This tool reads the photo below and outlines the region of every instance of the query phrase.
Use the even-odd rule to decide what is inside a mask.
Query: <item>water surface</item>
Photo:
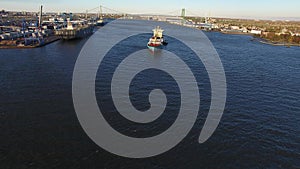
[[[0,49],[0,168],[129,168],[156,168],[160,169],[187,168],[300,168],[300,162],[300,96],[300,47],[287,48],[262,44],[251,40],[250,36],[232,35],[225,35],[214,32],[205,33],[212,42],[219,54],[226,73],[228,91],[226,107],[220,124],[213,136],[203,144],[198,144],[197,140],[208,110],[210,102],[210,85],[208,77],[203,66],[200,62],[194,62],[194,57],[183,50],[182,57],[190,66],[200,68],[196,72],[201,95],[201,108],[196,124],[190,133],[180,144],[170,151],[156,157],[145,159],[129,159],[116,156],[105,151],[92,142],[84,132],[77,119],[72,100],[72,73],[78,54],[87,39],[71,41],[59,41],[41,48],[31,49]],[[141,137],[156,135],[169,127],[175,119],[178,108],[178,86],[168,74],[155,70],[141,72],[133,81],[131,91],[134,106],[140,110],[147,110],[149,106],[147,94],[152,88],[162,88],[167,92],[169,101],[168,112],[152,124],[146,125],[138,125],[124,120],[115,113],[109,101],[102,103],[107,111],[105,117],[109,120],[111,125],[119,131],[130,136]],[[107,60],[105,72],[98,72],[96,86],[97,100],[101,101],[101,93],[106,90],[107,82],[100,81],[112,68],[116,60]],[[134,43],[126,46],[121,45],[122,50],[115,50],[110,54],[118,59],[122,57],[118,52],[135,48],[144,49],[145,43]],[[174,44],[167,47],[171,50],[175,50],[181,47],[181,43],[169,37],[169,41]],[[151,34],[146,33],[136,37],[131,37],[146,43]]]

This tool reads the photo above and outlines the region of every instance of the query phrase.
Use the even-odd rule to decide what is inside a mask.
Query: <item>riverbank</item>
[[[241,35],[252,36],[253,38],[253,40],[255,40],[263,44],[265,44],[275,46],[285,46],[289,47],[294,46],[300,47],[300,44],[284,42],[274,41],[269,40],[264,38],[256,37],[255,38],[255,34],[239,32],[231,31],[216,31],[222,33],[222,34],[237,35]]]
[[[253,34],[249,33],[240,32],[234,31],[218,31],[224,34],[237,35],[246,35],[253,36]]]
[[[254,38],[253,40],[260,42],[260,43],[274,46],[284,46],[289,47],[293,46],[300,47],[300,44],[291,43],[283,42],[271,41],[263,38],[259,38],[255,37]]]
[[[300,47],[300,44],[287,43],[281,42],[274,42],[263,39],[258,41],[261,43],[275,46],[288,46],[286,47],[295,46]]]
[[[0,49],[23,49],[36,48],[44,46],[59,40],[62,39],[56,36],[50,36],[45,38],[44,39],[43,43],[34,45],[26,45],[28,46],[22,45],[18,45],[16,44],[17,40],[10,40],[0,41]]]

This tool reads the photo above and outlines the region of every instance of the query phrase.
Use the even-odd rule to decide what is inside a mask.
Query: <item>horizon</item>
[[[97,7],[101,5],[105,7],[103,11],[105,13],[110,10],[106,8],[112,9],[121,13],[134,14],[139,15],[143,14],[160,15],[180,15],[181,9],[186,8],[186,16],[193,16],[223,18],[249,19],[270,20],[291,20],[300,21],[300,13],[297,8],[300,4],[300,1],[286,0],[287,1],[273,0],[266,0],[262,2],[255,0],[245,2],[236,0],[218,1],[200,1],[192,0],[188,2],[176,2],[168,0],[162,1],[153,0],[151,4],[146,3],[149,1],[141,0],[115,1],[111,2],[108,0],[103,0],[100,2],[96,0],[90,0],[88,4],[83,1],[72,3],[68,0],[61,0],[59,4],[49,0],[39,1],[41,0],[27,0],[26,3],[21,0],[2,0],[0,10],[13,11],[19,11],[38,12],[40,4],[44,6],[44,12],[62,12],[83,13],[87,10]],[[20,3],[24,3],[21,6]],[[96,12],[95,10],[91,12]]]
[[[298,22],[300,21],[300,17],[254,17],[240,16],[242,17],[234,16],[233,17],[227,16],[209,16],[211,18],[216,18],[223,19],[221,18],[228,19],[236,19],[249,20],[253,20],[278,21],[285,21]],[[175,16],[173,15],[164,14],[146,13],[132,13],[129,15],[137,15],[141,16],[145,15],[162,16]],[[38,13],[38,10],[34,11],[24,10],[16,10],[0,9],[1,10],[3,10],[7,12],[23,12]],[[42,13],[64,13],[64,12],[68,13],[69,12],[63,11],[45,11]],[[185,17],[206,17],[208,16],[195,15],[188,15]],[[86,14],[83,12],[71,12],[69,13],[77,14]],[[96,12],[91,12],[88,14],[92,14]],[[109,14],[108,12],[107,14]]]

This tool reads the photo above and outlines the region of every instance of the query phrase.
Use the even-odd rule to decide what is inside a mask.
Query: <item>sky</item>
[[[209,0],[205,1],[201,0],[128,0],[56,0],[0,0],[0,9],[19,11],[37,11],[40,5],[44,5],[45,12],[83,12],[101,5],[105,7],[126,13],[135,14],[165,14],[180,15],[181,8],[185,8],[187,15],[192,15],[218,17],[252,18],[262,19],[269,18],[300,18],[300,0],[250,0],[246,1],[242,0]],[[104,8],[103,12],[110,12]]]

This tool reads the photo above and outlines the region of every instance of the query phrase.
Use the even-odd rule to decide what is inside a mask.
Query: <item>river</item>
[[[216,131],[209,140],[202,144],[198,144],[198,138],[210,105],[209,79],[202,64],[198,62],[194,62],[192,54],[183,56],[191,67],[199,67],[199,71],[195,72],[201,81],[199,85],[201,96],[200,114],[193,128],[185,139],[174,148],[167,152],[154,157],[143,159],[130,159],[111,154],[98,146],[87,136],[78,121],[74,108],[72,97],[72,79],[74,67],[80,50],[88,39],[68,41],[58,41],[40,48],[28,49],[0,49],[0,168],[4,169],[13,168],[114,168],[147,168],[151,169],[204,168],[212,169],[223,168],[276,168],[291,169],[300,167],[300,47],[293,47],[273,46],[251,41],[252,37],[240,35],[226,35],[216,32],[204,32],[217,50],[223,64],[227,81],[227,98],[226,105],[222,119]],[[106,99],[102,99],[103,90],[107,90],[109,80],[106,76],[114,67],[115,60],[108,60],[106,66],[103,70],[109,72],[103,76],[99,70],[96,82],[96,93],[98,102],[102,104],[106,119],[110,120],[113,127],[126,135],[138,137],[148,137],[163,132],[177,117],[176,113],[165,114],[159,119],[148,126],[126,122],[116,114],[111,102]],[[168,74],[155,70],[149,70],[139,74],[132,83],[133,105],[140,110],[146,110],[150,107],[146,96],[153,88],[161,88],[165,90],[170,100],[167,111],[174,112],[178,111],[178,105],[174,104],[178,101],[178,86]],[[147,42],[151,33],[144,33],[123,42],[110,53],[121,61],[123,50],[146,49],[145,43],[130,44],[130,42]],[[168,47],[171,51],[180,48],[181,43],[167,36],[169,43]],[[108,82],[102,82],[103,77]]]

